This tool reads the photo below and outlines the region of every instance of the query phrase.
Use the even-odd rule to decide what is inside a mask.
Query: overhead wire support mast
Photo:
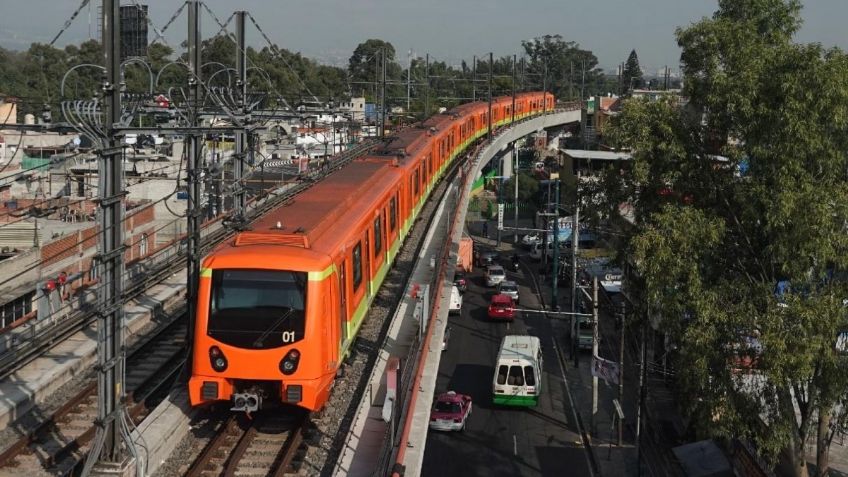
[[[100,159],[98,167],[100,196],[99,201],[100,214],[99,257],[101,284],[98,295],[98,363],[96,367],[98,380],[98,411],[96,435],[83,470],[83,475],[118,472],[123,473],[131,466],[142,462],[127,458],[127,451],[135,457],[135,448],[126,425],[125,404],[125,359],[123,337],[123,239],[122,200],[125,194],[123,177],[122,146],[115,130],[120,127],[122,113],[121,107],[120,14],[120,0],[103,0],[102,31],[105,71],[103,86],[105,140],[101,141]],[[136,470],[143,476],[144,468]]]
[[[235,12],[236,20],[236,57],[237,83],[239,98],[240,113],[245,126],[248,124],[246,118],[247,112],[247,59],[245,47],[245,29],[246,11],[241,11]],[[245,205],[245,191],[241,183],[244,173],[244,165],[246,157],[248,135],[246,129],[235,134],[235,155],[233,163],[233,208],[235,217],[243,217]]]
[[[187,226],[187,293],[189,324],[187,333],[190,341],[193,334],[196,317],[196,302],[200,271],[200,219],[201,209],[200,205],[201,193],[200,169],[202,149],[202,133],[194,133],[187,136],[187,179],[188,183]],[[191,126],[198,127],[199,115],[201,107],[201,44],[200,21],[200,0],[188,0],[188,65],[191,72],[189,76],[189,90],[190,116]]]
[[[492,128],[492,103],[493,81],[493,54],[494,53],[490,52],[489,57],[489,77],[488,100],[488,112],[487,116],[488,120],[488,130],[487,139],[491,141],[493,135]]]

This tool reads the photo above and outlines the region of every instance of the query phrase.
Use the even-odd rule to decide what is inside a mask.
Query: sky
[[[626,59],[632,48],[637,51],[643,71],[649,75],[668,65],[675,70],[679,62],[679,51],[674,38],[675,29],[711,15],[718,6],[715,0],[290,0],[206,0],[206,5],[224,22],[235,8],[249,11],[274,43],[325,63],[344,66],[357,44],[370,38],[385,39],[394,45],[399,61],[405,62],[409,49],[422,57],[428,52],[433,59],[455,65],[464,59],[470,62],[472,56],[522,54],[521,41],[547,34],[558,34],[594,52],[603,68],[610,70]],[[2,0],[0,19],[0,46],[18,50],[25,49],[33,42],[50,42],[80,4],[80,0]],[[796,39],[800,42],[816,42],[848,49],[848,36],[844,35],[844,22],[848,15],[848,0],[806,0],[802,14],[804,24]],[[57,46],[82,42],[97,34],[97,20],[100,1],[92,0],[57,41]],[[175,0],[136,0],[150,6],[151,19],[157,28],[162,29],[182,2]],[[185,37],[187,18],[184,11],[164,34],[167,43],[178,50]],[[203,37],[213,36],[219,29],[213,18],[205,11],[202,16]],[[255,47],[266,46],[265,42],[248,19],[247,43]],[[124,5],[136,2],[123,0]]]

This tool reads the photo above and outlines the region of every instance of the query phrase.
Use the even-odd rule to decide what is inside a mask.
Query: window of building
[[[139,244],[139,252],[140,256],[146,256],[148,253],[148,236],[146,233],[141,236]]]
[[[356,246],[354,247],[352,256],[353,274],[353,290],[356,291],[360,285],[362,281],[362,257],[361,248],[362,250],[361,242],[358,242]]]
[[[96,259],[92,259],[90,266],[89,273],[88,271],[89,277],[89,281],[94,281],[98,279],[99,275],[98,267],[99,265],[98,261]]]

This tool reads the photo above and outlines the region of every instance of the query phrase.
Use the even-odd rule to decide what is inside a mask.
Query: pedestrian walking
[[[482,226],[483,236],[488,239],[488,222],[484,221]]]

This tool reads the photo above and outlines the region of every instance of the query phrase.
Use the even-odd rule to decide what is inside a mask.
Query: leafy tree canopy
[[[682,108],[676,98],[659,102],[627,101],[610,137],[621,147],[631,148],[634,159],[628,174],[610,174],[605,181],[610,215],[625,200],[636,207],[636,223],[627,246],[638,277],[642,311],[657,319],[675,347],[679,388],[697,430],[704,437],[750,437],[771,460],[786,450],[797,476],[807,476],[803,443],[817,432],[820,469],[827,469],[827,449],[833,436],[829,425],[848,395],[848,358],[835,349],[838,330],[848,329],[846,271],[848,267],[848,120],[848,58],[842,51],[791,42],[800,24],[800,4],[793,0],[721,0],[714,16],[677,31],[689,104]],[[775,293],[779,281],[790,285],[783,293]],[[738,372],[754,363],[754,372]]]

